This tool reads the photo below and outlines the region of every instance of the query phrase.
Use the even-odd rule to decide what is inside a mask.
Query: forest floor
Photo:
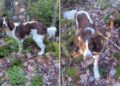
[[[110,38],[107,40],[105,40],[104,44],[105,46],[100,53],[99,58],[98,64],[101,77],[99,81],[96,81],[94,77],[93,70],[93,64],[92,64],[88,66],[87,65],[84,61],[82,57],[76,54],[76,46],[74,45],[75,41],[75,29],[73,21],[62,19],[61,37],[62,43],[61,42],[62,51],[61,62],[62,86],[120,86],[120,46],[120,25],[114,24],[116,25],[109,25],[110,20],[110,16],[115,19],[117,20],[119,17],[117,16],[120,16],[120,12],[116,9],[111,7],[107,7],[103,9],[99,8],[92,8],[91,10],[91,6],[88,2],[87,5],[79,8],[85,9],[88,13],[89,12],[92,17],[93,21],[95,21],[95,24],[97,28],[104,36]],[[79,2],[74,5],[67,3],[63,3],[62,9],[66,9],[66,11],[77,8],[76,6],[80,6]],[[64,11],[61,12],[64,13]]]
[[[16,52],[18,51],[17,44],[14,39],[8,38],[4,38],[6,39],[1,38],[0,41],[0,86],[44,86],[54,86],[58,85],[58,83],[59,77],[58,79],[59,73],[59,54],[58,56],[59,50],[59,43],[55,41],[51,42],[45,41],[46,48],[46,52],[44,55],[40,56],[37,55],[37,53],[39,50],[39,49],[31,39],[29,39],[24,42],[24,46],[23,53],[19,54]]]

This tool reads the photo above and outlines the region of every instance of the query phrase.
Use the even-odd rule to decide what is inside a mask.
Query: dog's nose
[[[2,25],[4,29],[6,26],[5,24]]]

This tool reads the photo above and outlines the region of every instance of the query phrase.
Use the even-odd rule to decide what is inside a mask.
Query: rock
[[[75,14],[77,11],[78,10],[72,10],[64,12],[63,17],[65,18],[63,19],[74,20]]]
[[[32,56],[31,53],[27,53],[26,55],[28,59],[29,57],[29,59],[33,57]]]
[[[32,86],[31,82],[27,82],[25,86]]]
[[[81,76],[80,74],[80,82],[83,84],[87,84],[87,82],[88,76],[86,74],[82,74]]]
[[[0,77],[3,77],[5,75],[3,71],[0,71]]]
[[[6,45],[5,44],[4,40],[0,40],[0,46]]]
[[[72,78],[70,77],[68,77],[68,82],[71,82],[72,80]]]
[[[109,73],[111,77],[115,75],[116,73],[116,71],[113,67],[110,71],[110,73]]]
[[[24,66],[27,66],[28,64],[28,62],[23,63]]]
[[[28,65],[28,71],[31,72],[35,72],[35,70],[36,68],[30,65]]]
[[[112,85],[115,86],[120,86],[120,82],[116,82]]]
[[[9,82],[7,81],[5,82],[0,86],[10,86]]]

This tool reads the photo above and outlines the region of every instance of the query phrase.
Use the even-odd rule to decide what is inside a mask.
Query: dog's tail
[[[57,32],[57,28],[53,26],[49,27],[47,29],[47,35],[48,39],[49,39],[55,36],[56,32]]]

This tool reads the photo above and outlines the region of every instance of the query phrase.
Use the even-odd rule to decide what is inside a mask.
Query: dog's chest
[[[15,33],[15,29],[11,30],[11,32],[8,28],[6,31],[6,33],[9,37],[17,39],[16,38]]]

